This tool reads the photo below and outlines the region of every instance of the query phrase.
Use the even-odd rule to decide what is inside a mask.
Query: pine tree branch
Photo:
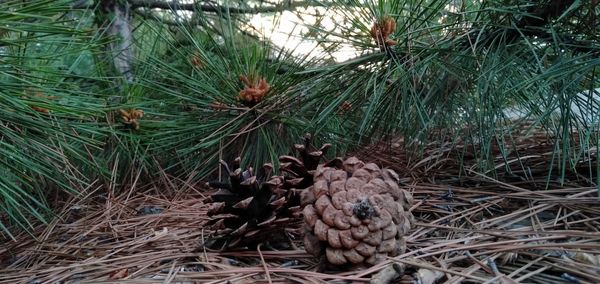
[[[308,6],[320,6],[319,4],[313,1],[290,1],[286,4],[282,4],[266,7],[242,8],[230,7],[218,5],[210,4],[190,3],[184,4],[176,2],[169,2],[157,0],[128,0],[129,3],[132,9],[141,8],[161,9],[170,10],[179,10],[198,11],[218,13],[245,14],[267,13],[274,12],[279,12],[287,10],[293,10],[299,7]]]
[[[574,4],[575,0],[551,0],[549,1],[540,3],[537,5],[531,6],[528,10],[528,15],[524,17],[517,23],[517,27],[521,28],[532,27],[540,27],[545,25],[549,23],[553,20],[558,17],[563,13],[567,11],[570,6]]]
[[[199,25],[202,21],[202,19],[195,17],[191,19],[185,21],[169,19],[154,12],[150,11],[146,9],[134,9],[133,12],[138,15],[145,19],[153,20],[161,23],[166,25],[175,26],[182,26],[180,25],[188,26],[192,26]]]
[[[475,28],[470,31],[473,35],[481,34],[481,39],[478,45],[485,46],[494,43],[497,36],[504,33],[507,43],[511,43],[519,40],[524,36],[533,38],[553,44],[558,42],[563,48],[582,53],[600,54],[600,47],[595,41],[579,39],[576,34],[565,32],[557,32],[549,30],[548,24],[550,23],[569,11],[569,7],[574,5],[575,0],[549,0],[531,7],[527,10],[527,14],[512,27],[490,28]],[[471,44],[469,39],[465,38],[462,45],[467,47]]]

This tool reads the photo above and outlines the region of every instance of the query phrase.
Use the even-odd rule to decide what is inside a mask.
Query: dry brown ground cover
[[[491,178],[471,170],[476,161],[465,158],[462,172],[451,148],[438,147],[429,149],[424,160],[413,161],[402,151],[381,146],[373,146],[358,154],[397,170],[403,177],[403,186],[414,194],[415,203],[412,209],[418,222],[408,237],[407,253],[374,266],[345,270],[328,267],[303,251],[298,222],[288,227],[289,250],[272,251],[267,242],[256,250],[213,252],[202,248],[201,244],[211,234],[202,227],[208,219],[204,203],[207,193],[202,185],[163,176],[156,183],[145,186],[133,186],[117,194],[103,186],[90,187],[83,197],[64,202],[58,216],[48,226],[40,225],[33,235],[21,234],[15,240],[5,239],[0,250],[0,283],[321,283],[386,282],[385,277],[403,274],[395,283],[600,283],[600,204],[597,187],[592,181],[596,156],[595,150],[582,160],[579,173],[569,172],[563,185],[554,180],[545,188],[548,162],[553,149],[546,143],[525,141],[508,156],[521,160],[496,158],[498,169],[511,168],[511,172]]]

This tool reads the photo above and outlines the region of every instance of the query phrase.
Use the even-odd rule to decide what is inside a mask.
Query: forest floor
[[[259,246],[257,250],[222,252],[209,251],[201,246],[208,233],[203,230],[203,224],[209,220],[204,202],[209,194],[204,185],[162,176],[154,184],[143,186],[134,185],[116,194],[110,191],[106,194],[105,185],[92,186],[80,197],[64,202],[56,218],[48,225],[40,225],[33,235],[23,233],[14,240],[6,239],[0,249],[0,283],[326,283],[528,283],[600,283],[600,203],[598,188],[585,173],[595,173],[595,161],[582,161],[580,173],[568,173],[562,183],[547,179],[547,161],[551,159],[552,149],[547,143],[524,141],[513,154],[521,157],[519,161],[497,158],[498,169],[511,168],[510,173],[490,177],[470,170],[475,162],[463,158],[462,171],[448,148],[438,147],[428,151],[425,159],[413,162],[402,151],[374,146],[356,154],[374,159],[400,173],[403,186],[413,194],[415,202],[411,209],[418,221],[407,237],[407,252],[371,267],[357,267],[347,270],[334,270],[325,266],[316,258],[304,252],[298,232],[301,224],[292,225],[289,229],[291,249],[275,251]],[[587,156],[596,159],[596,152]],[[398,276],[394,281],[385,279]]]

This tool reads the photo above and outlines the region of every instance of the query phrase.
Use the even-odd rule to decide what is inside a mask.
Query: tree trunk
[[[132,32],[130,24],[131,18],[129,4],[124,0],[97,0],[98,8],[96,18],[100,33],[108,40],[106,47],[107,54],[109,55],[113,65],[111,69],[115,70],[117,74],[122,76],[128,82],[132,82],[134,78],[132,67],[133,54],[133,47]]]

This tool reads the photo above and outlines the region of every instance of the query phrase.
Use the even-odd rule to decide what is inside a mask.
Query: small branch
[[[169,2],[157,0],[128,0],[129,3],[132,9],[140,8],[144,8],[172,10],[179,10],[198,11],[218,13],[245,14],[268,13],[275,12],[279,12],[287,10],[292,10],[302,6],[319,6],[319,4],[309,1],[290,2],[287,4],[276,5],[267,7],[241,8],[237,8],[217,5],[194,3],[183,4],[176,2]]]
[[[544,26],[567,10],[576,0],[551,0],[545,3],[540,3],[537,5],[531,6],[528,10],[529,15],[525,16],[517,23],[517,27],[524,28],[528,26],[533,27],[539,27]]]
[[[134,9],[133,12],[138,15],[145,19],[148,19],[160,22],[161,23],[172,26],[182,26],[180,25],[192,26],[201,24],[202,21],[200,19],[196,18],[189,19],[184,21],[180,21],[171,19],[169,19],[161,15],[157,15],[157,14],[152,12],[145,9]]]

